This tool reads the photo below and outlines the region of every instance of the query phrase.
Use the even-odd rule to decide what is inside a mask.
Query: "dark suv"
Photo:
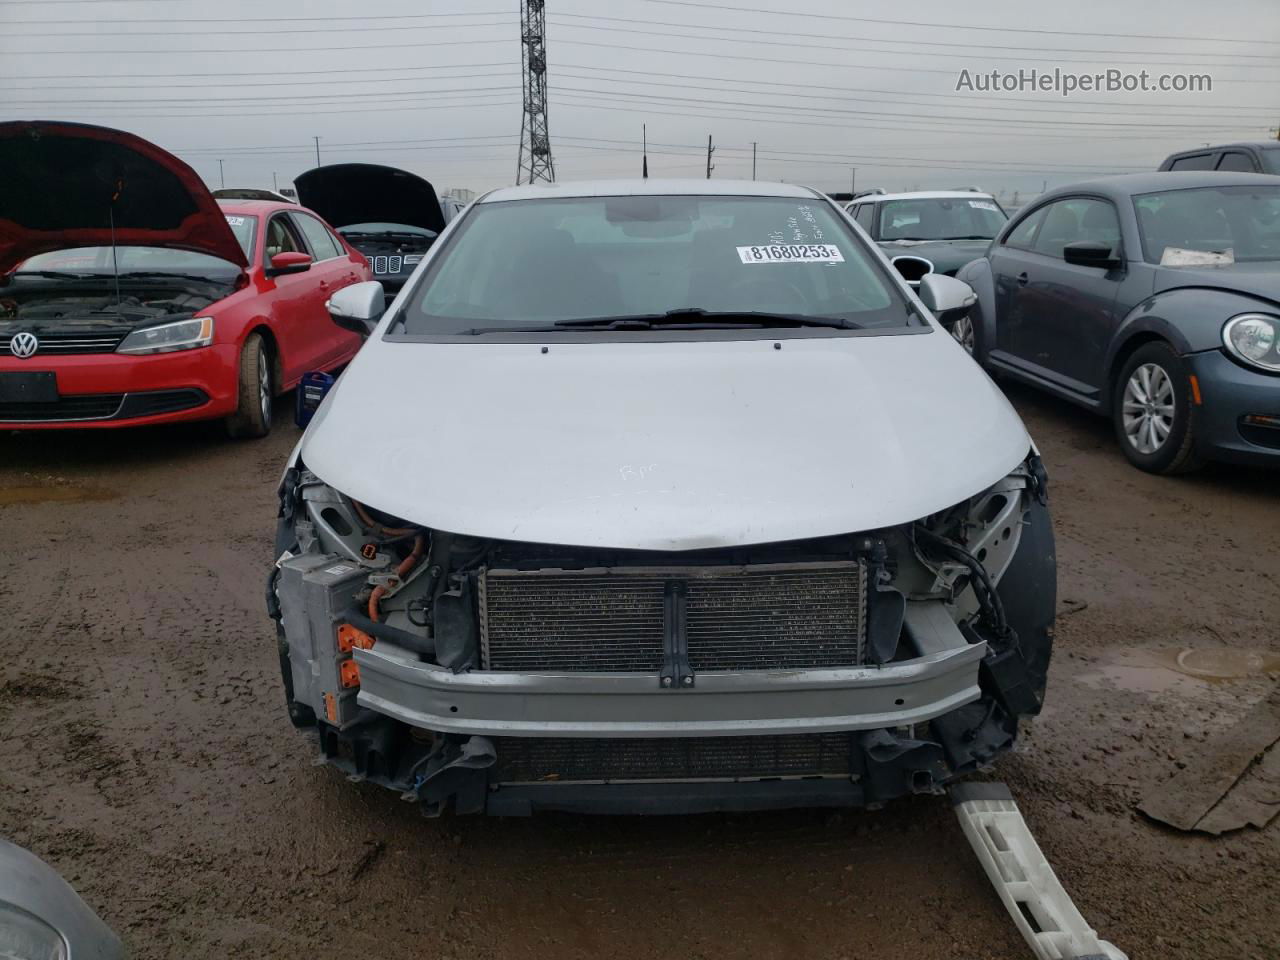
[[[1159,167],[1159,171],[1198,171],[1215,170],[1235,172],[1250,172],[1280,175],[1280,140],[1262,142],[1229,144],[1184,151],[1170,155]]]

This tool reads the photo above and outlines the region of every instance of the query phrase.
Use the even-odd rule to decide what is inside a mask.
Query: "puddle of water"
[[[1096,687],[1102,680],[1122,690],[1152,695],[1174,691],[1189,692],[1205,689],[1201,682],[1215,683],[1259,677],[1280,675],[1280,654],[1263,651],[1225,647],[1201,647],[1195,648],[1133,649],[1113,651],[1110,660],[1077,677],[1085,683]]]
[[[94,502],[114,499],[119,495],[114,491],[98,487],[87,487],[67,485],[47,486],[32,486],[0,488],[0,506],[20,504],[31,504],[51,502]]]
[[[1222,680],[1239,679],[1280,673],[1280,654],[1262,651],[1224,647],[1207,648],[1187,648],[1177,651],[1161,651],[1161,655],[1172,655],[1171,668],[1193,677],[1209,680]]]

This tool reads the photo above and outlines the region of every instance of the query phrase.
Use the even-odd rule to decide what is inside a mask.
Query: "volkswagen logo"
[[[21,332],[14,335],[9,342],[10,351],[13,356],[19,358],[29,358],[35,354],[39,346],[39,342],[36,336],[29,332]]]

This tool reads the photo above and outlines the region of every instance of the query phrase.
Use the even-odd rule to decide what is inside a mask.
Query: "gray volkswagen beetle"
[[[1030,384],[1111,418],[1122,450],[1133,465],[1155,474],[1185,472],[1208,460],[1280,464],[1280,182],[1259,174],[1167,172],[1109,177],[1057,189],[1042,195],[999,233],[985,257],[966,266],[957,275],[976,290],[971,351],[988,371]]]

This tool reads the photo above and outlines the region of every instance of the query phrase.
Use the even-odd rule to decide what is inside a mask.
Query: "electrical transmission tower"
[[[523,77],[523,117],[516,183],[554,182],[555,174],[549,138],[546,79],[545,30],[545,0],[521,0],[521,30]]]

